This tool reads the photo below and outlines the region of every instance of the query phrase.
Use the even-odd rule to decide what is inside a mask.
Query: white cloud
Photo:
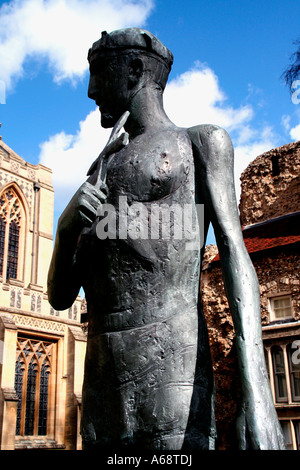
[[[300,124],[299,124],[291,129],[290,130],[290,135],[293,140],[293,141],[297,141],[300,140]]]
[[[253,116],[253,109],[249,106],[242,106],[236,109],[226,104],[227,98],[225,94],[219,86],[218,78],[210,68],[199,63],[195,67],[172,80],[167,86],[164,97],[165,108],[169,116],[177,125],[187,127],[205,123],[215,124],[225,128],[230,132],[251,119]]]
[[[166,88],[164,96],[164,104],[167,114],[174,123],[183,127],[188,127],[204,123],[215,124],[225,128],[231,135],[235,149],[235,177],[237,198],[240,194],[240,183],[239,179],[242,172],[255,157],[275,146],[275,141],[271,128],[266,126],[259,130],[250,125],[255,113],[250,105],[236,108],[229,105],[226,97],[219,84],[217,77],[209,67],[198,66],[184,73],[169,83]],[[86,172],[93,161],[103,148],[109,136],[109,132],[101,128],[98,109],[90,113],[80,124],[79,129],[76,135],[68,135],[61,133],[53,136],[41,145],[40,162],[53,169],[53,182],[56,193],[56,206],[62,209],[72,194],[85,179]]]
[[[87,118],[79,123],[79,129],[75,135],[69,134],[61,132],[50,137],[49,140],[40,145],[41,150],[39,158],[40,162],[44,165],[51,168],[53,172],[52,180],[55,191],[56,210],[61,210],[63,209],[77,188],[85,181],[87,172],[90,166],[104,147],[107,141],[111,131],[101,128],[99,110],[97,109],[88,114]]]
[[[240,176],[242,172],[255,157],[275,146],[275,140],[272,133],[272,129],[266,126],[259,130],[252,127],[250,122],[254,117],[254,111],[251,105],[242,106],[235,108],[229,105],[227,97],[220,87],[218,78],[210,68],[201,64],[197,64],[193,69],[184,73],[172,81],[166,88],[164,101],[166,110],[172,121],[181,126],[187,127],[205,123],[214,124],[225,128],[230,135],[234,144],[235,154],[235,168],[234,166],[236,192],[238,201],[240,196]]]
[[[289,115],[283,115],[281,121],[281,123],[285,131],[288,132],[291,126],[291,124],[290,126],[291,116]]]
[[[102,30],[111,30],[129,26],[142,26],[154,6],[154,0],[13,0],[2,5],[0,9],[0,78],[5,84],[7,90],[23,75],[26,59],[33,58],[46,61],[53,73],[54,79],[58,82],[67,79],[76,81],[86,73],[88,64],[86,59],[88,48],[100,35]],[[182,74],[168,84],[164,97],[166,111],[172,120],[179,126],[188,127],[203,123],[217,124],[225,128],[233,138],[236,157],[235,171],[237,192],[239,191],[239,175],[257,155],[273,146],[273,139],[268,129],[259,133],[251,125],[254,115],[253,108],[249,105],[234,108],[221,88],[217,76],[208,66],[197,63],[192,69]],[[56,207],[62,207],[79,184],[84,180],[87,169],[105,144],[109,133],[100,127],[99,112],[96,110],[83,119],[76,134],[69,135],[62,132],[50,137],[48,141],[41,144],[40,162],[53,169],[53,181],[56,192]],[[299,126],[290,129],[290,135],[295,140],[299,139]]]
[[[0,79],[5,82],[7,91],[11,87],[14,81],[22,76],[25,61],[29,58],[46,59],[54,75],[54,79],[58,82],[65,79],[75,80],[81,77],[87,70],[87,52],[92,43],[100,36],[102,30],[112,31],[111,30],[129,26],[139,26],[143,24],[150,13],[153,6],[153,0],[17,0],[13,0],[2,5],[0,9]]]

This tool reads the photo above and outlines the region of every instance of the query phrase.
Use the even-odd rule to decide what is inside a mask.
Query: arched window
[[[17,277],[18,258],[19,246],[19,227],[13,219],[9,225],[8,246],[7,272],[6,279],[11,278],[16,279]]]
[[[0,275],[2,274],[3,270],[3,266],[4,250],[5,232],[6,223],[5,218],[4,220],[0,214]]]
[[[20,241],[20,230],[22,218],[22,205],[18,196],[13,187],[8,187],[0,196],[0,275],[4,276],[7,279],[11,278],[16,279],[18,275],[19,241]]]
[[[47,435],[47,431],[49,410],[48,404],[49,400],[49,375],[51,374],[54,343],[35,339],[23,338],[19,337],[17,343],[17,353],[15,379],[15,389],[18,397],[16,431],[16,435],[23,436],[42,436]]]

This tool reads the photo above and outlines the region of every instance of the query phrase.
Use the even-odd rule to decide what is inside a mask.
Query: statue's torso
[[[108,161],[106,182],[109,190],[107,202],[115,208],[117,219],[117,226],[122,228],[121,240],[117,229],[116,239],[99,240],[96,230],[98,221],[83,235],[78,257],[81,261],[81,272],[89,309],[100,311],[112,321],[110,328],[117,329],[126,323],[126,327],[138,325],[164,318],[173,305],[196,305],[198,292],[200,253],[200,243],[195,251],[188,248],[186,215],[195,209],[195,184],[193,156],[190,142],[184,130],[176,128],[159,133],[139,136],[120,152],[110,157]],[[142,238],[132,239],[130,234],[139,237],[139,233],[134,227],[142,220],[147,226]],[[161,221],[157,228],[157,220],[158,209],[163,212],[167,224],[162,234]],[[139,216],[137,203],[142,204],[148,214],[148,220]],[[124,213],[125,204],[127,213],[126,220],[122,219],[120,212]],[[182,240],[178,238],[178,227],[181,223]],[[96,173],[89,179],[93,183]],[[102,329],[103,323],[94,327]],[[174,216],[167,209],[172,208]],[[174,233],[173,222],[177,224]]]
[[[183,238],[157,239],[112,239],[100,240],[96,233],[96,224],[82,236],[78,257],[88,306],[89,328],[83,394],[82,429],[85,445],[131,445],[152,449],[180,449],[189,434],[187,430],[194,386],[198,341],[198,305],[200,246],[194,251],[187,248],[183,223]],[[113,205],[118,214],[120,196],[126,199],[129,207],[141,202],[150,212],[154,205],[178,206],[183,212],[195,207],[195,184],[194,165],[191,144],[184,129],[173,129],[151,135],[144,135],[137,138],[125,148],[110,159],[107,169],[108,203]],[[210,381],[204,379],[205,386],[198,397],[209,416],[210,410],[210,398],[206,391]],[[207,352],[205,333],[201,332],[201,348]],[[132,214],[126,219],[129,227],[135,218]],[[203,449],[207,446],[207,435],[204,439]],[[90,178],[92,184],[97,175]]]

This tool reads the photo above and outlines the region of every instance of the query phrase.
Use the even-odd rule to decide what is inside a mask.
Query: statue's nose
[[[91,99],[96,100],[96,98],[99,93],[99,92],[97,84],[96,78],[91,76],[89,81],[88,92],[88,97]]]

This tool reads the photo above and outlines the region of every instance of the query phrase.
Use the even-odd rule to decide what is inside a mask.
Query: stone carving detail
[[[22,291],[19,289],[17,293],[17,302],[16,307],[20,309],[21,307],[22,295]]]
[[[28,172],[28,176],[31,180],[35,181],[36,177],[35,176],[35,171],[33,169],[29,169]]]
[[[11,182],[16,182],[23,192],[25,197],[26,197],[30,210],[32,206],[32,183],[28,182],[21,178],[17,177],[14,175],[7,173],[4,171],[0,170],[0,188]]]
[[[36,308],[36,301],[35,294],[32,294],[31,299],[31,311],[34,312]]]
[[[13,161],[11,163],[11,171],[15,173],[19,173],[20,166],[17,162]]]
[[[10,307],[14,307],[15,305],[15,298],[16,294],[15,289],[11,289],[10,296]]]
[[[65,327],[64,325],[57,322],[53,322],[42,319],[32,318],[33,317],[28,317],[21,315],[14,314],[12,317],[15,322],[16,325],[20,327],[33,328],[31,329],[41,330],[49,332],[65,333]]]

